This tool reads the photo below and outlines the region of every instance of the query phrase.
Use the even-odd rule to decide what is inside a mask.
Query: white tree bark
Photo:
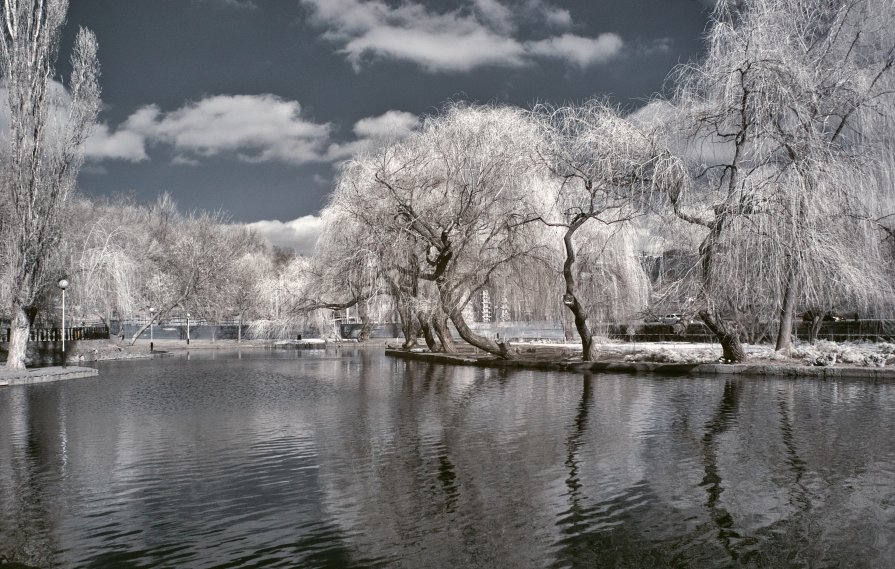
[[[25,350],[30,323],[25,316],[41,291],[47,286],[50,257],[60,238],[60,212],[75,181],[83,156],[83,144],[96,118],[99,106],[97,46],[94,34],[83,29],[78,33],[72,56],[73,71],[68,84],[68,102],[54,82],[53,67],[57,54],[60,34],[67,8],[66,0],[4,0],[0,25],[0,71],[7,88],[10,122],[9,139],[3,150],[2,196],[8,200],[11,218],[5,231],[7,252],[6,280],[11,299],[11,313],[15,320],[6,367],[14,369],[25,368]]]

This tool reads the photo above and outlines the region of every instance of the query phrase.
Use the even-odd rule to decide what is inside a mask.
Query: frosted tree
[[[746,357],[734,319],[737,312],[756,312],[779,318],[778,350],[789,346],[795,306],[834,295],[857,296],[881,289],[874,247],[868,247],[866,223],[849,214],[862,199],[862,187],[845,187],[841,179],[860,179],[862,137],[859,120],[864,109],[877,105],[893,65],[892,3],[885,0],[757,0],[741,3],[718,3],[708,38],[708,54],[701,62],[681,68],[676,102],[682,114],[676,129],[689,130],[688,150],[696,182],[692,191],[670,195],[677,216],[705,231],[699,248],[700,262],[694,281],[694,309],[721,342],[724,360],[741,361]]]
[[[55,81],[54,65],[58,52],[60,35],[67,9],[66,0],[3,0],[0,27],[0,71],[6,91],[9,116],[9,129],[2,142],[3,171],[0,180],[1,199],[7,203],[7,215],[0,230],[5,236],[5,287],[10,299],[11,335],[6,366],[13,369],[24,368],[26,344],[31,324],[29,314],[38,295],[48,286],[47,260],[60,238],[59,217],[68,195],[74,186],[83,155],[83,144],[96,118],[100,103],[98,80],[97,43],[93,34],[83,28],[77,35],[72,53],[72,73],[64,90]]]
[[[473,333],[463,318],[462,311],[469,299],[489,283],[492,277],[515,261],[540,248],[541,244],[529,238],[530,228],[524,222],[530,210],[529,199],[534,193],[533,157],[538,130],[527,114],[515,108],[453,105],[440,114],[426,119],[421,132],[385,149],[375,156],[374,184],[355,201],[357,209],[384,209],[388,213],[382,219],[391,235],[406,247],[409,258],[415,262],[418,278],[435,284],[441,309],[465,341],[488,352],[504,357],[511,357],[508,345]]]
[[[596,357],[589,315],[597,303],[606,306],[609,299],[621,299],[627,310],[606,310],[607,314],[618,312],[627,317],[641,310],[645,304],[648,281],[630,246],[631,221],[646,213],[668,193],[678,191],[686,181],[686,172],[681,163],[649,132],[620,116],[616,110],[599,101],[591,101],[583,105],[560,107],[540,106],[534,112],[541,126],[539,153],[542,164],[550,174],[545,186],[552,191],[540,193],[542,200],[535,208],[540,211],[536,220],[553,229],[553,238],[562,243],[563,303],[573,315],[576,329],[582,343],[582,358],[589,362]],[[583,294],[580,281],[583,276],[592,295]],[[583,269],[577,261],[585,252],[587,259]]]
[[[176,308],[185,309],[193,307],[210,315],[219,313],[224,290],[231,266],[245,252],[246,234],[230,226],[222,213],[197,212],[186,215],[180,214],[170,196],[164,194],[147,213],[143,225],[149,229],[149,238],[145,253],[146,262],[142,268],[139,296],[144,309],[154,309],[147,323],[135,332],[131,340],[132,345],[150,325],[164,318]]]

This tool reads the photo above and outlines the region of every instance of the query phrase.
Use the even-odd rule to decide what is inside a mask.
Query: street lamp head
[[[156,309],[151,307],[150,309],[149,307],[149,311],[151,314],[155,312],[156,310]]]
[[[64,279],[59,280],[57,284],[58,287],[63,290],[67,289],[69,285],[69,281],[63,278]]]

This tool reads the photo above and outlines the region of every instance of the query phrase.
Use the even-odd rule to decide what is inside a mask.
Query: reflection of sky
[[[590,376],[425,365],[388,359],[370,351],[276,353],[106,364],[99,378],[0,390],[0,553],[25,561],[64,564],[155,564],[209,566],[253,559],[288,566],[300,559],[306,566],[361,566],[383,562],[401,566],[581,566],[619,563],[657,565],[683,560],[702,566],[759,562],[800,551],[815,564],[883,566],[895,555],[895,443],[892,439],[895,386],[865,383]]]

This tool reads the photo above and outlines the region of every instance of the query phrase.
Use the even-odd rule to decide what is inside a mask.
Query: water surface
[[[672,378],[509,371],[429,365],[390,359],[371,350],[320,352],[242,352],[100,364],[100,377],[0,389],[0,555],[38,567],[829,567],[895,567],[895,383],[777,379]]]

